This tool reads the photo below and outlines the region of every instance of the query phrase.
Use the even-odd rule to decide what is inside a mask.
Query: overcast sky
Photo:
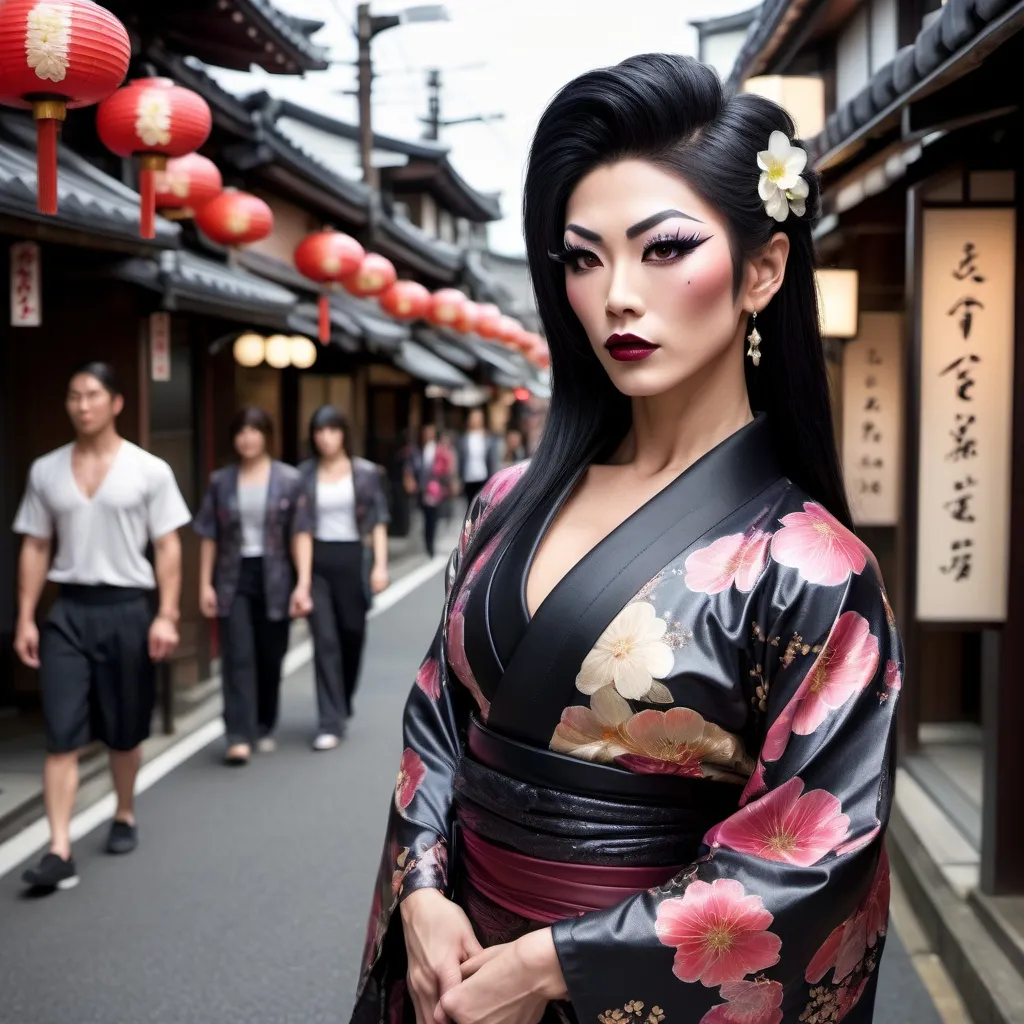
[[[523,250],[519,209],[525,161],[532,133],[545,106],[560,86],[583,71],[617,62],[632,54],[658,50],[696,54],[696,35],[689,22],[729,14],[755,6],[753,0],[446,0],[449,22],[403,25],[383,32],[373,41],[374,81],[373,120],[377,131],[405,138],[421,138],[424,125],[417,119],[427,113],[426,70],[434,66],[442,71],[442,118],[457,118],[502,113],[503,121],[452,126],[442,131],[442,141],[451,147],[451,160],[461,175],[477,190],[500,193],[504,219],[490,226],[491,247],[501,253],[520,254]],[[257,69],[250,74],[216,72],[221,84],[238,93],[262,89],[355,123],[356,99],[342,93],[355,87],[356,71],[350,63],[340,63],[328,71],[297,78],[268,75]],[[356,56],[352,32],[356,0],[275,0],[282,10],[328,23],[314,41],[331,48],[333,60],[352,62]],[[394,13],[421,0],[375,0],[373,14]]]

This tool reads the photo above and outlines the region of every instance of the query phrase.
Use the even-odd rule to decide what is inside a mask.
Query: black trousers
[[[243,558],[239,586],[228,616],[221,618],[222,672],[225,729],[229,745],[242,743],[253,744],[257,739],[271,734],[277,724],[282,665],[289,639],[289,620],[271,621],[267,619],[264,595],[262,558]]]
[[[423,517],[425,546],[429,557],[433,558],[435,553],[435,540],[440,512],[440,506],[431,506],[421,503]]]
[[[352,713],[352,701],[357,686],[365,638],[366,617],[368,606],[363,577],[364,548],[360,542],[331,542],[315,541],[314,549],[312,593],[313,607],[310,623],[313,638],[319,732],[338,736],[342,734],[346,720]]]

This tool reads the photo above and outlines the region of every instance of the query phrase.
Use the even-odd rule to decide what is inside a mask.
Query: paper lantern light
[[[367,253],[356,272],[344,279],[343,284],[350,293],[359,297],[367,297],[379,295],[386,291],[397,279],[396,269],[388,259],[376,253]]]
[[[841,338],[854,338],[858,332],[859,313],[858,298],[859,276],[857,270],[823,268],[815,272],[819,301],[819,316],[821,333],[824,337]]]
[[[239,336],[233,344],[233,355],[236,362],[241,366],[249,368],[258,366],[264,361],[265,343],[263,336],[249,332]]]
[[[493,339],[498,337],[502,313],[497,305],[491,304],[478,304],[477,317],[475,328],[476,333],[483,337]]]
[[[239,246],[263,239],[272,232],[274,223],[272,210],[264,201],[251,194],[233,189],[225,189],[220,195],[196,211],[195,222],[205,235],[213,241],[225,246]]]
[[[466,298],[461,307],[458,316],[452,327],[457,331],[461,333],[472,333],[475,329],[477,324],[479,313],[479,308],[478,304]]]
[[[379,304],[384,311],[399,320],[409,321],[425,317],[430,307],[431,295],[424,286],[415,281],[401,280],[393,284],[379,296]]]
[[[496,334],[497,339],[507,345],[513,345],[523,329],[521,324],[513,318],[508,316],[502,316],[499,321]]]
[[[332,230],[326,230],[308,236],[295,248],[294,261],[297,269],[305,276],[322,285],[336,284],[357,271],[366,255],[362,245],[351,236]],[[323,292],[319,298],[319,315],[318,336],[321,343],[329,342],[331,333],[329,296]]]
[[[0,4],[0,104],[32,110],[37,127],[37,202],[40,213],[55,214],[58,208],[57,183],[57,144],[59,127],[68,110],[95,105],[112,94],[123,82],[130,66],[131,46],[126,29],[112,13],[91,0],[3,0]]]
[[[221,172],[211,160],[197,153],[191,153],[184,156],[168,160],[166,168],[157,172],[155,184],[155,207],[162,215],[170,219],[186,219],[194,217],[196,211],[218,196],[224,190]]]
[[[196,150],[206,142],[212,127],[211,110],[202,97],[166,78],[144,78],[134,80],[100,103],[97,112],[97,131],[103,144],[114,153],[123,157],[140,156],[141,236],[146,239],[155,237],[156,173],[165,169],[170,157],[181,157]]]
[[[289,349],[290,365],[300,369],[307,369],[313,366],[317,358],[317,348],[306,336],[293,336],[289,341]]]
[[[265,344],[265,360],[272,368],[283,369],[291,365],[291,338],[278,334],[267,338]]]
[[[456,289],[446,288],[436,292],[432,295],[431,306],[426,317],[432,324],[449,327],[454,327],[461,315],[463,307],[467,300],[466,296],[460,291]]]

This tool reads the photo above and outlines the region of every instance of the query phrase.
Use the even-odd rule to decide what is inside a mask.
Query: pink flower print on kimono
[[[439,700],[441,694],[440,667],[437,659],[430,656],[421,666],[415,680],[417,687],[433,701]]]
[[[637,700],[655,703],[672,703],[673,698],[667,687],[658,681],[671,673],[674,662],[673,651],[664,638],[668,628],[666,621],[658,617],[651,603],[638,601],[627,605],[608,626],[584,660],[576,679],[576,689],[591,696],[606,686],[613,686],[620,696],[628,700]]]
[[[717,879],[710,883],[695,880],[688,886],[682,898],[667,899],[659,905],[655,929],[658,938],[663,944],[676,947],[672,973],[683,982],[699,982],[708,988],[743,979],[748,975],[778,964],[781,939],[767,929],[774,917],[765,909],[759,896],[745,893],[742,883],[732,879]]]
[[[857,612],[848,611],[840,615],[816,661],[785,708],[769,729],[762,750],[762,759],[767,762],[777,761],[785,750],[792,733],[805,736],[812,734],[835,711],[868,686],[875,675],[879,660],[879,640],[871,633],[868,621]]]
[[[842,811],[840,800],[824,790],[813,790],[803,795],[804,782],[795,777],[736,812],[714,830],[714,840],[719,845],[764,859],[806,867],[816,863],[842,843],[848,836],[850,819]]]
[[[711,595],[721,593],[735,585],[737,590],[748,593],[752,590],[765,565],[771,535],[759,530],[749,534],[735,534],[718,539],[708,546],[692,553],[685,561],[685,584],[690,591]]]
[[[804,502],[802,512],[789,513],[780,520],[784,527],[772,537],[771,556],[778,563],[795,568],[808,583],[831,586],[843,583],[851,573],[862,574],[867,561],[866,550],[859,540],[822,506],[814,502]]]
[[[700,1024],[781,1024],[782,1018],[781,1006],[784,993],[783,986],[778,982],[762,978],[752,981],[741,981],[725,983],[720,987],[719,995],[728,1002],[714,1007],[701,1019]]]
[[[490,709],[490,703],[484,695],[474,675],[465,651],[465,617],[462,610],[456,610],[451,615],[449,620],[447,646],[448,662],[456,676],[471,694],[479,708],[482,719],[486,723]]]
[[[397,810],[404,815],[405,810],[409,807],[426,775],[426,769],[421,757],[412,748],[406,748],[403,753],[396,782],[395,797],[395,802]]]

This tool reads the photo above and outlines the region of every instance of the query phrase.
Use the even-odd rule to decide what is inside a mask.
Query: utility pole
[[[424,139],[438,141],[440,137],[440,128],[469,123],[487,123],[504,119],[504,114],[476,115],[463,118],[445,120],[441,118],[441,75],[439,69],[430,69],[427,73],[428,105],[428,116],[418,119],[425,124]]]

